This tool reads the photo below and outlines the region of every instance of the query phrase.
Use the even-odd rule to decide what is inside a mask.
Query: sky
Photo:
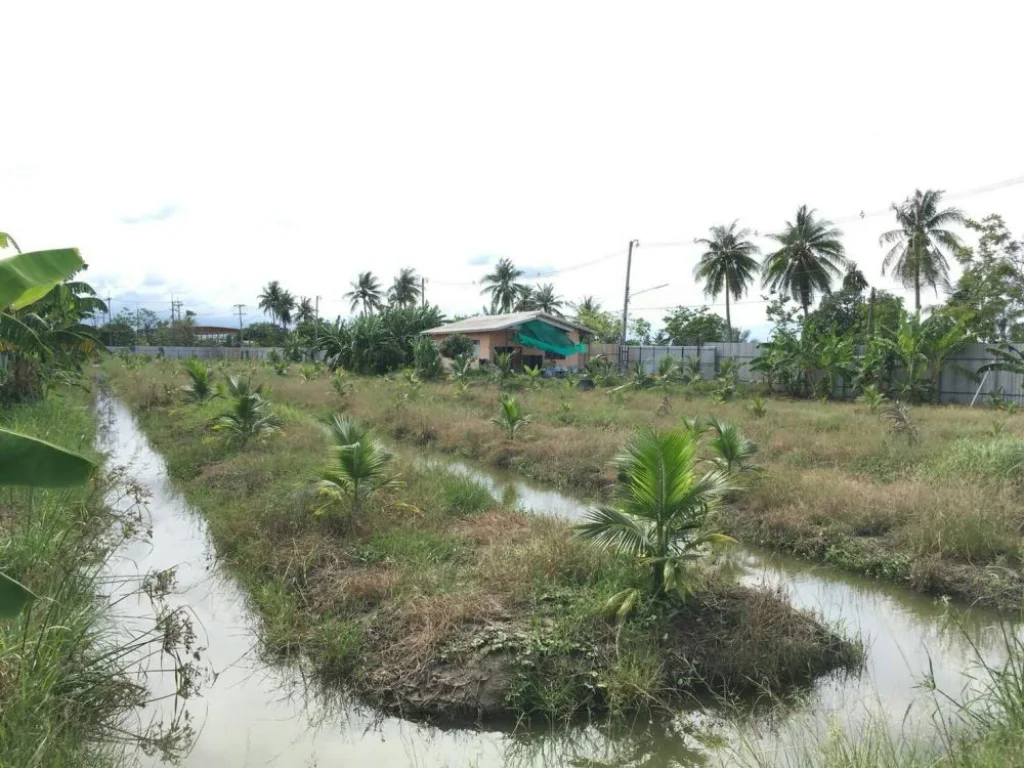
[[[1024,176],[1019,45],[1024,5],[1004,2],[540,3],[431,2],[321,3],[108,3],[19,3],[6,6],[0,63],[6,110],[0,126],[0,226],[28,250],[75,245],[90,265],[86,278],[119,309],[143,306],[168,315],[172,295],[206,323],[227,322],[236,303],[246,304],[246,323],[261,318],[256,295],[273,278],[297,295],[321,297],[321,315],[349,314],[342,297],[360,271],[371,270],[386,284],[405,265],[426,276],[427,298],[451,315],[476,313],[485,302],[477,283],[499,257],[508,257],[535,282],[550,282],[569,300],[592,294],[608,309],[621,312],[627,243],[637,238],[631,283],[635,293],[666,282],[669,286],[633,297],[634,313],[659,325],[666,306],[710,304],[691,275],[700,251],[692,240],[733,219],[760,233],[776,231],[805,203],[842,227],[848,253],[877,288],[897,289],[882,273],[878,235],[894,225],[887,207],[920,187],[942,189],[969,215],[1003,214],[1015,235],[1024,235],[1024,182],[962,195]],[[733,323],[767,335],[761,291],[758,286],[733,311]]]

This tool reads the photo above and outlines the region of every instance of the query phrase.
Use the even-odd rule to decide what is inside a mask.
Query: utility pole
[[[628,309],[630,296],[630,278],[632,254],[634,247],[639,247],[639,241],[635,239],[630,241],[628,250],[624,302],[622,318],[622,344],[626,344],[627,332]]]
[[[421,276],[421,306],[425,307],[425,277]]]
[[[245,313],[243,311],[246,305],[242,304],[232,305],[237,311],[239,319],[239,340],[240,348],[244,343],[244,331],[242,318]]]
[[[874,305],[875,305],[876,290],[873,286],[871,289],[869,303],[867,323],[867,331],[869,337],[873,335]]]
[[[320,294],[315,297],[315,311],[314,334],[314,342],[315,346],[314,351],[314,362],[316,353],[319,349],[319,305],[321,298]]]

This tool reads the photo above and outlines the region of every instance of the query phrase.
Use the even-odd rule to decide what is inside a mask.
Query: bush
[[[444,369],[438,348],[430,338],[421,337],[414,344],[413,348],[416,373],[422,380],[435,380],[443,377]]]
[[[454,359],[462,355],[467,356],[471,355],[474,349],[474,344],[470,338],[462,334],[451,334],[440,343],[439,348],[440,352],[445,358]]]

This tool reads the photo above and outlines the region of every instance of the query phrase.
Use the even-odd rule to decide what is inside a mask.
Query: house
[[[451,334],[463,334],[474,342],[474,357],[479,361],[492,361],[499,352],[510,353],[515,368],[556,365],[571,369],[582,367],[587,362],[587,346],[581,342],[582,335],[594,332],[584,326],[540,311],[532,311],[493,315],[482,315],[443,325],[423,332],[439,343]]]

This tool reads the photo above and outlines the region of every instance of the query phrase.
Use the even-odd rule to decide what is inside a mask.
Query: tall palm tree
[[[842,290],[846,292],[861,293],[869,287],[869,285],[863,273],[856,264],[851,262],[848,267],[842,283]]]
[[[295,320],[297,324],[309,323],[315,321],[315,309],[312,300],[307,297],[301,297],[295,307]]]
[[[277,280],[273,280],[264,287],[262,293],[258,295],[259,302],[258,307],[271,316],[275,324],[279,318],[278,312],[281,306],[283,298],[286,292]]]
[[[533,311],[538,309],[535,298],[535,290],[532,286],[526,285],[522,285],[519,292],[518,299],[512,307],[512,311],[519,312],[524,312]]]
[[[392,303],[398,306],[414,306],[421,297],[420,279],[413,268],[402,268],[396,277],[389,292],[389,298]]]
[[[595,313],[601,310],[601,303],[594,297],[590,295],[585,295],[577,302],[570,303],[570,306],[578,313]]]
[[[292,319],[292,313],[296,306],[296,301],[293,295],[288,290],[284,290],[281,295],[276,308],[277,315],[281,323],[286,330]]]
[[[562,316],[561,310],[564,305],[564,301],[561,297],[556,295],[552,284],[548,283],[540,286],[534,289],[532,297],[535,309],[556,316]]]
[[[726,226],[713,226],[710,231],[712,237],[696,240],[707,248],[694,270],[694,279],[704,280],[704,293],[714,299],[724,291],[725,295],[727,328],[730,340],[732,335],[730,304],[730,295],[739,300],[745,292],[760,266],[754,257],[761,251],[749,238],[751,231],[745,228],[737,231],[737,220]]]
[[[718,506],[726,495],[737,487],[729,472],[718,466],[702,473],[698,451],[701,437],[695,431],[683,429],[658,432],[645,428],[636,433],[616,460],[620,480],[616,492],[616,505],[598,507],[590,511],[587,521],[577,527],[578,534],[601,545],[626,551],[653,565],[653,586],[656,596],[679,585],[680,571],[687,561],[696,557],[705,543],[729,539],[702,531],[707,515]]]
[[[381,290],[378,280],[370,271],[361,273],[356,281],[352,283],[352,291],[345,294],[343,298],[351,300],[351,309],[353,313],[361,304],[363,315],[369,315],[381,307]]]
[[[828,220],[815,218],[815,210],[804,205],[798,209],[795,222],[787,222],[783,232],[767,236],[780,244],[780,248],[766,256],[762,265],[762,281],[769,289],[787,292],[802,305],[805,318],[816,293],[830,293],[832,281],[842,274],[841,270],[847,266],[844,247],[840,240],[843,233]]]
[[[883,276],[888,270],[907,288],[913,286],[915,293],[915,308],[920,314],[921,304],[920,294],[922,284],[938,289],[949,285],[949,265],[944,253],[954,253],[962,245],[957,235],[945,227],[954,224],[965,224],[964,214],[957,208],[940,209],[943,190],[916,190],[913,196],[908,198],[900,205],[892,204],[899,229],[884,233],[880,238],[880,244],[893,244],[883,262]]]
[[[492,311],[500,309],[504,314],[512,311],[523,292],[524,286],[515,281],[525,273],[515,267],[510,259],[504,258],[497,263],[493,272],[485,276],[482,281],[486,287],[480,293],[490,294]]]

